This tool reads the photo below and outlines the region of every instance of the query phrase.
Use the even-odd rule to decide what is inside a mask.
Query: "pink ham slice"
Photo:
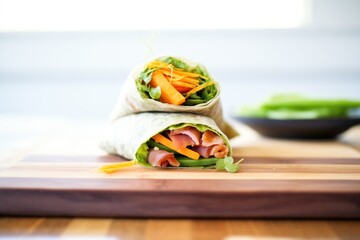
[[[223,144],[223,139],[215,133],[211,131],[207,130],[202,134],[201,141],[201,146],[206,147],[210,147],[210,146]]]
[[[208,147],[198,146],[193,147],[192,150],[193,150],[199,153],[202,157],[207,158],[208,158],[211,156],[213,156],[219,158],[223,158],[227,156],[229,152],[229,150],[227,146],[223,144],[219,144],[221,145],[216,145]]]
[[[191,127],[187,127],[179,129],[171,130],[168,136],[170,136],[169,137],[173,143],[176,149],[181,149],[186,147],[189,146],[199,145],[200,144],[201,132],[196,129],[197,128]]]
[[[201,144],[202,145],[193,147],[192,150],[196,151],[197,152],[203,157],[208,158],[212,156],[219,158],[223,158],[227,156],[229,152],[228,148],[224,143],[223,139],[215,133],[211,131],[207,130],[202,135],[201,140]]]
[[[229,150],[227,146],[223,144],[219,145],[216,145],[211,147],[210,155],[214,155],[217,158],[223,158],[227,156],[229,152]]]
[[[176,167],[180,166],[180,163],[175,159],[174,154],[163,150],[159,150],[149,149],[148,156],[148,162],[154,167],[162,167],[164,168],[168,166],[169,164]]]
[[[209,158],[211,149],[211,147],[206,147],[196,146],[192,148],[192,150],[200,154],[200,156],[207,158]]]

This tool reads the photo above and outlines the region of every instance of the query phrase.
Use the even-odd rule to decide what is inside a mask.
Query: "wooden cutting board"
[[[219,218],[360,218],[360,158],[285,158],[247,157],[241,166],[240,173],[231,174],[214,170],[152,169],[137,167],[128,168],[114,174],[106,175],[98,173],[96,169],[104,164],[124,160],[119,157],[111,156],[57,156],[35,155],[18,162],[0,172],[0,214],[18,216],[65,216],[88,217],[170,217]]]

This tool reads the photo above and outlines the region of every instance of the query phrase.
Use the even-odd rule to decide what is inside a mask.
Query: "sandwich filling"
[[[201,129],[206,127],[203,126],[198,128],[205,131],[201,131],[197,128],[193,126],[183,126],[183,127],[172,129],[168,129],[155,135],[139,148],[137,155],[138,160],[145,165],[149,164],[153,167],[169,167],[192,166],[207,166],[216,164],[217,160],[225,158],[229,155],[229,148],[224,141],[221,136],[217,133],[209,129]]]
[[[198,65],[195,67],[191,67],[179,59],[171,57],[160,58],[147,64],[145,70],[141,72],[140,76],[136,81],[137,88],[143,98],[148,98],[169,104],[191,106],[208,102],[217,95],[218,91],[214,81],[210,77],[205,69]]]

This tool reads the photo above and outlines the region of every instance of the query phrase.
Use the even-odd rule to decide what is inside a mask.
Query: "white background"
[[[266,19],[272,18],[270,13],[257,21],[250,21],[252,16],[260,17],[264,9],[272,10],[267,6],[250,4],[251,14],[246,15],[249,19],[223,25],[216,26],[211,24],[198,22],[192,27],[187,27],[181,22],[173,29],[165,24],[159,26],[161,30],[151,31],[151,24],[133,25],[134,30],[126,30],[126,25],[116,24],[97,32],[104,25],[91,25],[90,29],[86,29],[87,24],[65,25],[42,21],[43,25],[37,25],[29,19],[29,24],[24,26],[15,20],[8,22],[9,12],[2,16],[0,39],[0,111],[2,115],[21,116],[46,116],[87,119],[97,119],[105,122],[114,104],[123,81],[132,67],[145,60],[150,56],[166,54],[185,56],[205,64],[222,86],[222,98],[226,115],[232,114],[239,106],[254,103],[262,100],[273,93],[287,91],[298,92],[313,96],[330,97],[360,98],[360,1],[352,0],[314,0],[306,10],[306,17],[298,19],[287,26],[283,23],[279,25]],[[185,7],[173,11],[173,16],[180,19],[189,17]],[[28,16],[29,5],[16,5],[12,6]],[[207,11],[206,6],[197,5],[197,10],[189,13],[202,13]],[[71,12],[81,17],[82,12]],[[135,30],[141,26],[146,30]],[[232,11],[232,16],[236,16],[236,11]],[[287,19],[286,14],[280,18]],[[5,10],[0,6],[0,12]],[[87,14],[85,20],[90,18]],[[54,7],[51,11],[56,12]]]

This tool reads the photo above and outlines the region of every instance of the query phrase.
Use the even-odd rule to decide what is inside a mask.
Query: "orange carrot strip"
[[[168,139],[162,135],[160,134],[158,134],[154,136],[151,138],[155,140],[154,141],[163,145],[181,154],[195,160],[198,160],[200,156],[199,153],[196,152],[187,148],[177,149],[175,147],[172,141]]]
[[[152,79],[149,84],[153,87],[155,87],[159,86],[161,90],[161,94],[160,99],[161,102],[166,103],[177,105],[180,105],[185,102],[185,97],[173,87],[170,83],[161,72],[157,71],[154,71],[152,75]]]
[[[196,87],[196,85],[180,81],[175,81],[170,83],[175,87],[186,87],[192,89]]]
[[[208,82],[207,82],[194,88],[188,92],[186,94],[185,98],[188,98],[190,95],[195,93],[205,88],[214,84],[216,83],[212,81]]]
[[[101,167],[98,169],[100,172],[108,173],[112,173],[117,171],[123,168],[130,167],[136,165],[136,163],[133,159],[133,161],[120,162],[120,163],[109,164]]]
[[[191,90],[193,88],[182,87],[178,86],[174,86],[176,90],[180,92],[181,93],[185,93]]]

